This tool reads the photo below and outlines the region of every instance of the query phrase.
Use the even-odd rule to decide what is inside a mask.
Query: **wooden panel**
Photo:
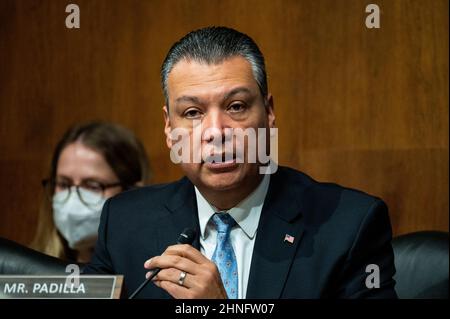
[[[304,170],[317,179],[336,182],[380,196],[388,201],[395,234],[424,229],[448,230],[448,0],[376,1],[381,9],[381,29],[367,29],[364,24],[366,2],[355,0],[342,1],[324,0],[312,1],[170,0],[145,1],[75,0],[81,10],[81,30],[65,29],[65,6],[71,2],[56,0],[1,0],[0,5],[0,165],[0,235],[27,244],[33,236],[40,193],[40,179],[46,176],[51,153],[56,142],[68,126],[75,122],[96,119],[111,120],[132,128],[143,141],[150,155],[155,182],[168,182],[181,176],[181,170],[171,163],[164,142],[161,106],[163,102],[159,80],[160,65],[170,45],[188,31],[207,25],[227,25],[248,33],[257,41],[266,57],[270,89],[275,97],[277,124],[280,129],[280,159],[282,164]]]

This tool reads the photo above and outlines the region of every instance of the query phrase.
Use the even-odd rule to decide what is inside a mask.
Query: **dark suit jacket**
[[[272,175],[257,231],[247,291],[247,298],[366,298],[370,297],[387,298],[396,297],[393,276],[395,272],[393,252],[391,245],[391,228],[386,205],[381,200],[361,192],[326,183],[319,183],[302,173],[288,168],[281,167]],[[159,255],[170,245],[174,244],[182,230],[187,227],[195,227],[200,234],[195,193],[193,185],[186,177],[174,183],[146,187],[122,193],[106,202],[102,213],[98,240],[92,262],[85,268],[85,273],[123,274],[125,286],[129,295],[145,280],[144,262],[152,256]],[[370,263],[379,266],[380,288],[368,289],[365,283],[368,275],[366,268]],[[150,283],[139,294],[139,298],[171,298],[166,292]],[[292,244],[284,240],[287,233],[295,238]],[[198,237],[192,245],[199,249]]]

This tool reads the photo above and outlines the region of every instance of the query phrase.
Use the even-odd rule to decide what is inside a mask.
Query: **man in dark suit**
[[[273,99],[268,91],[263,55],[250,37],[230,28],[214,27],[201,29],[188,34],[171,48],[162,66],[162,82],[166,100],[164,108],[167,144],[175,159],[179,149],[176,144],[181,136],[173,133],[181,129],[188,138],[188,155],[180,162],[186,177],[175,183],[148,187],[123,193],[107,201],[103,210],[96,249],[91,264],[87,266],[85,273],[123,273],[129,294],[156,268],[162,269],[138,296],[147,298],[325,298],[395,298],[393,276],[395,272],[391,240],[392,235],[386,206],[381,200],[358,191],[344,188],[334,184],[319,183],[302,173],[285,167],[270,170],[274,174],[261,174],[264,163],[251,161],[252,140],[232,138],[232,152],[219,148],[229,141],[228,129],[271,131],[275,126]],[[192,245],[172,245],[185,227],[194,227],[198,235]],[[195,144],[196,129],[200,129],[200,141]]]

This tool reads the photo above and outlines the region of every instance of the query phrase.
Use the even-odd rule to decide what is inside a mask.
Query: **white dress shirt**
[[[227,211],[234,219],[237,223],[232,229],[230,233],[230,241],[235,253],[238,271],[238,298],[243,299],[246,295],[252,256],[257,230],[262,209],[269,185],[270,175],[266,174],[256,189],[246,198],[234,207]],[[206,200],[197,188],[195,187],[199,219],[199,223],[201,232],[200,241],[201,253],[211,260],[216,246],[217,231],[214,223],[211,218],[218,210]]]

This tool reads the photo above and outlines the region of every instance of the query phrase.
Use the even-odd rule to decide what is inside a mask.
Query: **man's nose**
[[[214,136],[223,138],[226,125],[224,116],[220,110],[213,110],[207,114],[203,119],[202,123],[203,129],[202,140],[208,142],[213,141]]]

